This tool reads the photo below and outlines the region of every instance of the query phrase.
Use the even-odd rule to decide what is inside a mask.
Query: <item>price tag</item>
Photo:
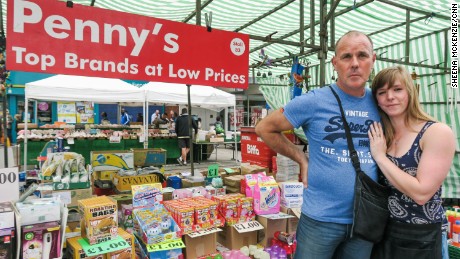
[[[89,244],[86,240],[82,238],[78,240],[79,243],[86,254],[89,257],[95,256],[125,249],[130,247],[130,245],[121,237],[117,237],[116,239],[101,243],[94,245],[89,245]]]
[[[0,195],[0,202],[13,201],[17,201],[19,198],[19,180],[18,169],[19,168],[16,167],[12,168],[4,168],[0,169],[0,189],[2,193],[2,195]]]
[[[250,222],[246,222],[233,225],[234,228],[240,233],[250,232],[262,229],[265,228],[257,221],[248,221]]]
[[[109,139],[109,143],[120,143],[121,139],[121,137],[119,136],[111,136]]]
[[[219,169],[219,165],[217,164],[212,164],[208,166],[208,172],[207,177],[210,178],[218,177],[219,175],[218,173]]]
[[[67,138],[67,144],[72,145],[74,144],[74,138]]]
[[[217,228],[209,228],[211,229],[206,229],[198,231],[193,232],[188,234],[189,237],[194,238],[200,236],[201,236],[218,232],[223,230]]]
[[[185,245],[182,240],[183,239],[175,239],[173,240],[172,240],[156,244],[151,244],[147,245],[147,251],[150,252],[154,252],[168,250],[180,248],[184,248],[185,246]]]

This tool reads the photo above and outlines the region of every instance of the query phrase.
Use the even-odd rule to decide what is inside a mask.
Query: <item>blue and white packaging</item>
[[[296,208],[301,207],[303,200],[303,192],[304,188],[303,183],[299,182],[281,182],[283,183],[279,183],[281,191],[281,206],[283,206],[287,208]]]

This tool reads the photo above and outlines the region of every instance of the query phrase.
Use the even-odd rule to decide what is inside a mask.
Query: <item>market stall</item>
[[[235,97],[234,95],[218,89],[209,86],[193,85],[190,88],[190,98],[192,107],[198,107],[218,111],[228,107],[233,107],[235,110]],[[166,83],[156,82],[150,82],[140,88],[144,89],[146,94],[146,99],[147,105],[150,103],[162,103],[184,105],[188,104],[187,86],[183,84]],[[236,153],[237,147],[237,138],[234,137],[234,152]],[[236,125],[234,125],[234,136],[236,135]]]
[[[145,96],[144,91],[130,84],[118,79],[62,75],[58,75],[25,84],[25,104],[30,100],[65,101],[85,101],[99,103],[142,103],[145,111]],[[25,120],[24,153],[24,167],[27,168],[27,132],[28,126]],[[25,115],[29,112],[26,104],[25,111]],[[144,115],[144,120],[147,118]]]

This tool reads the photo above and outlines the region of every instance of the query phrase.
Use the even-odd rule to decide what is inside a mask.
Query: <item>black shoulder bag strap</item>
[[[336,98],[340,109],[344,127],[347,139],[347,142],[350,153],[350,157],[352,162],[352,164],[356,172],[362,171],[360,165],[359,159],[353,143],[351,134],[350,129],[345,117],[345,113],[344,113],[340,98],[332,87],[333,86],[329,86],[329,87]]]

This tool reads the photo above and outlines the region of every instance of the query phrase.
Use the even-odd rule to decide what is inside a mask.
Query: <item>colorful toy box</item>
[[[78,203],[79,210],[81,215],[81,223],[82,237],[87,238],[90,245],[92,245],[114,239],[118,236],[118,223],[117,204],[113,200],[106,196],[102,196],[81,200]]]
[[[181,230],[169,213],[162,205],[152,207],[148,208],[134,209],[133,213],[134,219],[134,230],[137,236],[146,244],[151,244],[158,243],[182,237],[181,236]]]

